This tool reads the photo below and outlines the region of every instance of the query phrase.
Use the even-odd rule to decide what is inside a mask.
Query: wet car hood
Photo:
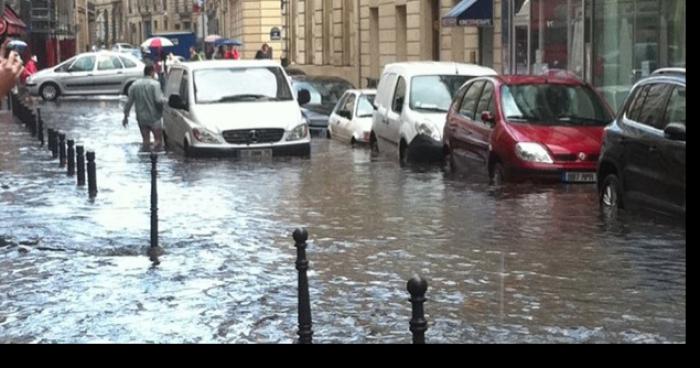
[[[236,129],[250,129],[273,128],[291,129],[301,122],[301,113],[298,105],[295,100],[286,101],[243,103],[232,103],[200,104],[193,106],[192,111],[197,121],[208,129],[222,131]]]
[[[564,126],[553,126],[526,124],[514,124],[512,123],[507,125],[512,134],[518,142],[535,142],[543,144],[554,154],[560,154],[582,152],[589,154],[598,154],[601,148],[604,126],[580,126],[576,127]]]

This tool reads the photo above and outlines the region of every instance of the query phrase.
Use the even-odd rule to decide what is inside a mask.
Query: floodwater
[[[107,342],[236,343],[292,343],[297,336],[295,248],[291,235],[294,228],[304,225],[311,235],[307,252],[315,343],[410,343],[410,305],[405,281],[419,273],[429,282],[425,309],[428,322],[427,343],[684,343],[686,339],[686,228],[681,221],[625,212],[613,217],[600,213],[594,185],[515,185],[496,188],[432,167],[401,168],[391,157],[372,157],[369,150],[319,138],[313,140],[311,157],[250,161],[223,159],[187,159],[175,151],[160,157],[158,182],[160,242],[166,253],[155,268],[146,255],[150,237],[150,158],[137,154],[141,140],[133,116],[128,130],[121,127],[120,99],[72,99],[40,106],[47,127],[58,128],[96,153],[98,194],[94,202],[20,124],[10,122],[4,111],[0,115],[0,342],[79,343]]]

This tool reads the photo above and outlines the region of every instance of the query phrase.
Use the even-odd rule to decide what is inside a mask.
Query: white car
[[[336,105],[330,116],[328,128],[331,138],[339,140],[353,145],[357,143],[369,143],[370,132],[372,126],[373,102],[376,94],[376,90],[365,89],[365,90],[352,89],[346,91]]]
[[[301,90],[298,97],[294,95],[288,78],[279,62],[268,60],[217,60],[194,63],[176,64],[171,68],[166,87],[166,96],[170,100],[164,110],[164,127],[165,141],[169,147],[180,146],[186,155],[231,153],[240,157],[267,157],[279,155],[291,155],[308,156],[310,152],[310,137],[308,124],[303,117],[299,105],[309,101],[309,91]]]
[[[395,152],[402,164],[408,161],[439,160],[445,159],[442,138],[447,113],[455,94],[465,82],[474,77],[482,76],[497,75],[495,70],[477,65],[446,62],[405,62],[386,65],[384,69],[377,90],[370,143],[374,151]]]

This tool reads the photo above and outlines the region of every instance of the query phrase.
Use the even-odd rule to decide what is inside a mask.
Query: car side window
[[[125,67],[126,68],[133,68],[137,66],[137,64],[128,58],[124,57],[120,57],[120,59]]]
[[[680,123],[684,125],[686,124],[686,102],[685,87],[675,87],[671,93],[665,116],[665,124],[672,123]]]
[[[77,59],[69,68],[69,72],[86,72],[95,70],[94,69],[96,56],[92,55],[90,56],[84,56]]]
[[[449,108],[452,110],[459,112],[465,94],[470,85],[466,85],[461,87],[460,88],[455,95],[455,97],[453,100],[452,106]]]
[[[652,84],[649,88],[643,103],[638,119],[634,119],[640,123],[658,129],[664,129],[664,118],[667,99],[669,90],[669,86],[665,84]]]
[[[334,112],[339,115],[339,114],[344,108],[345,102],[347,99],[349,94],[346,94],[339,100],[334,109]]]
[[[114,56],[100,56],[98,63],[98,70],[100,71],[111,70],[122,69],[122,65],[118,57]]]
[[[639,88],[635,91],[635,95],[631,98],[631,102],[629,104],[627,108],[626,114],[626,118],[631,120],[638,121],[641,110],[642,107],[650,86],[646,85]]]
[[[350,94],[347,98],[344,105],[343,110],[347,114],[347,118],[351,120],[353,118],[353,114],[355,102],[356,98],[354,94]]]
[[[481,114],[485,111],[489,111],[492,115],[494,114],[493,103],[492,104],[493,98],[493,86],[491,82],[486,82],[483,89],[479,102],[475,111],[475,120],[481,121]]]
[[[472,84],[468,89],[465,95],[460,108],[460,115],[461,115],[469,119],[475,119],[474,112],[482,90],[484,85],[484,81],[477,81]]]
[[[406,89],[406,83],[404,77],[399,77],[397,82],[392,101],[392,111],[397,113],[401,113],[405,101]]]
[[[180,84],[182,77],[183,69],[173,69],[170,74],[166,86],[166,90],[165,94],[167,98],[168,97],[174,94],[178,94],[180,90]]]
[[[189,86],[188,81],[188,77],[187,72],[183,71],[180,84],[179,95],[182,100],[185,104],[189,104],[189,93],[188,88]]]

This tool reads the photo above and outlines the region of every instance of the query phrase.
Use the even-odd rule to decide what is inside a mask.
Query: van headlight
[[[216,136],[212,133],[203,129],[195,128],[192,129],[192,134],[194,138],[198,141],[202,143],[220,143]]]
[[[298,125],[289,131],[287,132],[287,136],[286,141],[293,141],[300,140],[306,138],[309,132],[308,124],[305,122],[303,123]]]
[[[438,129],[432,122],[427,121],[417,124],[416,129],[418,133],[432,138],[437,141],[441,141],[441,135]]]
[[[515,147],[515,152],[518,158],[524,161],[531,162],[552,164],[553,160],[547,151],[545,147],[538,143],[527,142],[523,143],[517,143]]]

